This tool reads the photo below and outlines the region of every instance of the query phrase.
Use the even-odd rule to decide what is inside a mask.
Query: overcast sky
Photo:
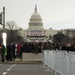
[[[0,0],[0,12],[4,11],[3,10],[3,6],[5,6],[5,10],[6,14],[5,12],[6,17],[5,15],[6,22],[9,21],[15,21],[17,25],[23,28],[23,29],[27,29],[28,27],[29,20],[31,16],[34,12],[35,5],[37,5],[37,10],[38,12],[41,16],[43,23],[44,28],[47,29],[51,28],[56,29],[65,29],[70,28],[68,29],[72,28],[75,29],[75,0]]]

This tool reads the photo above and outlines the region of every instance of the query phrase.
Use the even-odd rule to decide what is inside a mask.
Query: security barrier
[[[66,75],[75,75],[75,52],[69,52],[68,57],[68,74]]]
[[[48,68],[48,71],[50,67],[51,68],[55,70],[55,75],[57,75],[56,72],[58,72],[62,75],[75,75],[75,52],[69,52],[61,50],[56,51],[54,50],[44,50],[43,54],[44,52],[43,56],[44,54],[44,61],[43,62],[45,67],[45,64]]]
[[[36,53],[22,53],[22,59],[23,63],[25,61],[42,61],[43,59],[42,60],[43,56],[42,58],[42,53],[34,54]]]

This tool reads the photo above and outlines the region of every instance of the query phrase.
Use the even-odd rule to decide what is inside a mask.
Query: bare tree
[[[19,28],[15,22],[16,21],[8,21],[10,22],[6,22],[6,28],[10,30],[15,30],[19,29]]]
[[[15,21],[11,21],[6,23],[7,29],[7,43],[15,42],[19,42],[23,40],[21,36],[19,35],[18,30],[19,32],[19,28],[16,24]]]

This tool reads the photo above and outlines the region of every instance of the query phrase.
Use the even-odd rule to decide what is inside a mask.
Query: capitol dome
[[[33,14],[31,16],[30,20],[29,25],[32,24],[42,24],[42,20],[40,15],[37,11],[37,5],[35,5],[35,10]]]

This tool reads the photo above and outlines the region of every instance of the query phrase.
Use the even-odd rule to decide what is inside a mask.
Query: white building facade
[[[54,30],[50,28],[49,30],[43,28],[43,24],[42,19],[40,15],[37,11],[37,5],[35,5],[35,10],[33,14],[31,15],[28,25],[29,25],[28,29],[24,30],[22,29],[20,30],[20,34],[23,38],[27,40],[27,42],[47,42],[49,40],[49,36],[51,36],[51,37],[56,34],[57,34],[57,30]]]

